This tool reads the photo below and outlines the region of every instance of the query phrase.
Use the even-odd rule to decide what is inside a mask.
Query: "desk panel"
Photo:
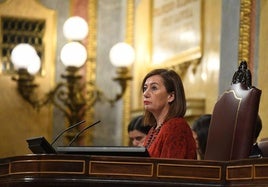
[[[0,187],[22,187],[27,186],[50,187],[54,186],[61,187],[72,187],[77,186],[81,187],[88,186],[96,186],[100,187],[104,186],[111,187],[120,186],[137,187],[166,186],[187,186],[191,187],[200,186],[198,187],[207,186],[213,187],[228,186],[268,186],[268,159],[250,159],[226,162],[208,161],[168,159],[161,159],[138,157],[95,156],[75,155],[25,155],[0,159]]]

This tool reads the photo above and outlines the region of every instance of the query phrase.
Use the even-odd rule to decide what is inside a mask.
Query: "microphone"
[[[77,140],[78,137],[86,130],[99,123],[100,123],[100,120],[86,127],[76,134],[76,135],[71,141],[68,146],[71,146],[74,141]]]
[[[61,136],[61,135],[67,131],[68,131],[72,129],[85,122],[85,120],[83,120],[69,127],[58,134],[56,138],[55,138],[51,144],[52,146]]]

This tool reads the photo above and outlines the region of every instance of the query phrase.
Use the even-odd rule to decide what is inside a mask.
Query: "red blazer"
[[[149,146],[147,147],[150,157],[164,158],[187,159],[197,159],[196,150],[196,144],[192,134],[192,130],[184,118],[173,118],[164,123],[158,131],[153,126],[149,132],[144,143],[144,147]]]

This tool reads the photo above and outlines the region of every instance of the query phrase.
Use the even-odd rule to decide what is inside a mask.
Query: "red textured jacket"
[[[150,157],[164,158],[187,159],[197,159],[196,150],[196,144],[194,139],[192,133],[191,129],[188,124],[184,118],[173,118],[164,123],[158,131],[153,127],[149,132],[144,143],[144,146],[149,146],[147,147]]]

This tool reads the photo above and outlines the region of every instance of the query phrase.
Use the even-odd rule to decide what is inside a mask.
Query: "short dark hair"
[[[196,133],[197,137],[198,140],[200,157],[203,159],[205,153],[207,141],[208,133],[211,120],[211,114],[205,114],[201,116],[196,120],[194,121],[192,126],[192,130]]]
[[[173,102],[170,103],[170,106],[169,111],[166,117],[165,116],[165,120],[168,120],[174,117],[184,117],[184,116],[186,112],[186,101],[183,83],[180,77],[174,70],[160,69],[154,69],[145,76],[142,83],[142,90],[147,79],[152,76],[157,75],[161,76],[162,80],[163,78],[163,83],[168,93],[174,92],[175,97]],[[154,117],[151,112],[145,111],[144,118],[145,123],[151,125],[155,123],[155,121]]]
[[[143,115],[135,117],[134,117],[131,121],[128,126],[128,132],[132,131],[137,130],[145,134],[149,134],[148,133],[151,127],[147,125],[144,125],[143,119]]]
[[[262,121],[259,115],[258,114],[256,121],[255,130],[254,137],[255,142],[256,141],[262,129]]]

